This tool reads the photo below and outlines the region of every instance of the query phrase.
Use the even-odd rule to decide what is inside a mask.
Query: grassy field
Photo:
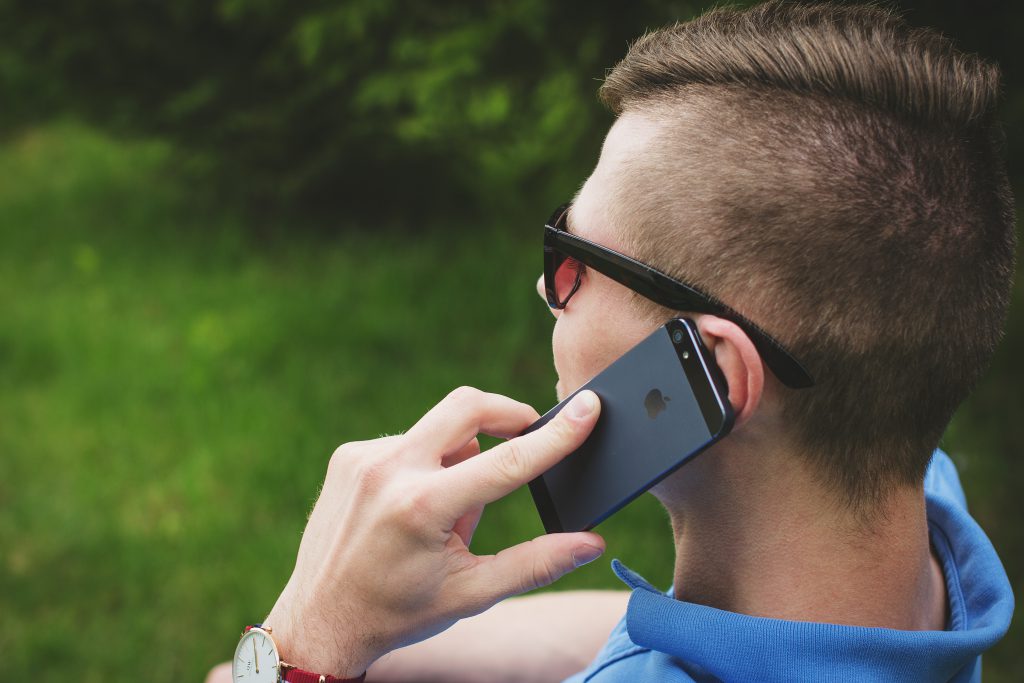
[[[52,125],[9,142],[0,149],[0,500],[0,634],[5,660],[1,679],[34,681],[199,680],[209,666],[230,656],[240,627],[263,617],[289,574],[304,521],[332,449],[341,442],[404,430],[450,389],[464,383],[507,394],[545,410],[553,401],[549,314],[533,289],[540,268],[539,225],[414,227],[401,234],[371,227],[327,236],[285,224],[254,238],[235,215],[194,208],[188,188],[166,170],[170,150],[160,143],[113,141],[73,125]],[[1005,424],[1021,399],[1004,395],[1020,365],[1004,350],[991,380],[953,426],[948,442],[966,473],[967,490],[1020,587],[1020,504],[1013,493],[1024,478],[1008,447],[1021,446],[1020,426]],[[606,558],[564,579],[556,588],[618,587],[606,560],[618,556],[659,584],[671,580],[671,539],[664,515],[648,497],[601,527],[611,548]],[[530,499],[522,491],[488,508],[474,544],[482,553],[541,533]],[[1022,657],[1016,632],[987,659],[988,680],[1010,680]]]
[[[404,430],[449,390],[464,383],[514,396],[543,410],[553,402],[549,313],[534,291],[540,252],[537,225],[516,230],[412,231],[405,236],[367,232],[318,241],[284,232],[253,242],[230,216],[197,215],[189,210],[188,192],[161,175],[167,150],[158,144],[116,144],[74,127],[58,127],[24,137],[0,155],[0,221],[0,444],[5,474],[0,483],[2,562],[0,569],[0,632],[5,643],[6,678],[95,681],[138,679],[161,681],[198,680],[209,665],[230,656],[240,626],[262,618],[289,574],[304,521],[331,451],[341,442]],[[607,525],[612,551],[664,583],[671,575],[670,539],[663,516],[649,500]],[[486,512],[475,544],[483,552],[542,532],[529,498],[521,492]],[[579,571],[559,587],[616,585],[605,561]]]

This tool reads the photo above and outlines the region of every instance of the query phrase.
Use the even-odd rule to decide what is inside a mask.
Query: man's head
[[[813,389],[791,390],[762,374],[788,440],[843,503],[864,513],[896,486],[919,484],[929,457],[955,409],[975,383],[999,339],[1007,305],[1015,245],[1012,202],[1000,152],[995,113],[999,72],[977,57],[960,53],[936,33],[911,29],[891,13],[874,7],[802,6],[772,2],[744,12],[723,10],[644,36],[608,75],[600,94],[617,116],[597,168],[578,195],[569,228],[703,288],[763,327],[791,350],[817,380]],[[555,326],[554,348],[563,393],[588,379],[670,314],[590,271],[589,291],[574,298]],[[757,374],[767,372],[744,361],[734,399],[760,393]]]

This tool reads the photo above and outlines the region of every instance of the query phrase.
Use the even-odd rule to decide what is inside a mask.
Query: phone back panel
[[[591,389],[601,398],[601,416],[593,432],[582,446],[531,483],[531,490],[548,532],[590,529],[725,434],[731,425],[731,414],[725,396],[727,392],[716,366],[710,365],[695,329],[689,321],[676,320],[654,332],[579,390]],[[544,415],[526,431],[532,431],[552,418],[571,399],[571,395]],[[674,344],[672,336],[677,329],[684,332],[682,341]]]

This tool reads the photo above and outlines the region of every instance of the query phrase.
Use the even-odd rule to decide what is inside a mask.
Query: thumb
[[[504,550],[482,562],[475,568],[472,582],[478,585],[480,595],[488,593],[494,598],[484,609],[502,599],[548,585],[569,572],[600,557],[605,549],[604,539],[594,532],[575,532],[544,535]]]

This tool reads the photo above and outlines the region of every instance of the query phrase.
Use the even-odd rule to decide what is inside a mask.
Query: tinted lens
[[[559,306],[564,306],[575,291],[578,285],[582,265],[575,259],[561,255],[559,255],[555,258],[562,261],[555,266],[554,281],[554,288]]]
[[[568,205],[564,205],[555,211],[545,224],[545,287],[549,305],[557,309],[563,308],[579,286],[581,271],[584,265],[573,258],[567,256],[559,251],[555,244],[548,242],[548,230],[565,231],[565,222]]]

